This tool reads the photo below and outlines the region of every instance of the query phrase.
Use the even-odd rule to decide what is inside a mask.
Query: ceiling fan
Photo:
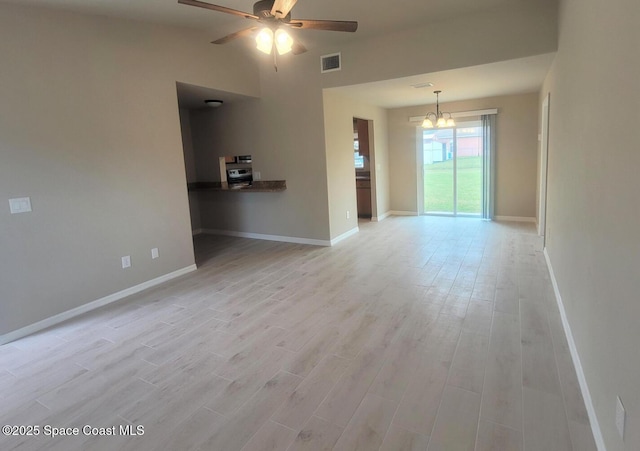
[[[298,0],[260,0],[253,5],[253,14],[196,0],[178,0],[178,3],[230,14],[257,21],[257,25],[235,32],[211,42],[215,44],[224,44],[237,38],[250,36],[256,32],[257,49],[269,55],[275,47],[279,55],[291,52],[295,55],[308,51],[302,44],[296,41],[286,32],[285,28],[322,30],[329,31],[356,32],[358,25],[357,21],[312,20],[291,18],[291,10]]]

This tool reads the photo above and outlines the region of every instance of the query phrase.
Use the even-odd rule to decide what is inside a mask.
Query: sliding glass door
[[[481,216],[482,212],[483,178],[483,132],[481,120],[459,122],[454,128],[423,130],[422,135],[423,151],[424,211],[427,214]]]
[[[431,214],[455,214],[455,168],[454,129],[433,129],[423,131],[424,178],[424,212]]]

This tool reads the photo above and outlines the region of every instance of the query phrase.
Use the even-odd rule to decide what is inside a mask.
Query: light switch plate
[[[151,249],[151,255],[152,259],[155,259],[159,257],[159,252],[158,248],[155,248]]]
[[[131,267],[131,260],[130,256],[124,256],[121,258],[122,262],[122,267],[123,269]]]
[[[9,199],[10,209],[11,214],[16,214],[20,213],[31,212],[32,210],[30,199],[30,197],[24,197],[22,198],[17,198]]]
[[[261,181],[261,173],[258,171],[254,171],[253,174],[253,180],[259,181],[260,179]]]

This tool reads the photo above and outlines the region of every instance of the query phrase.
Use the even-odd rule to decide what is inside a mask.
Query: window
[[[355,167],[356,169],[360,169],[364,168],[364,156],[361,156],[359,152],[355,151],[354,154]]]

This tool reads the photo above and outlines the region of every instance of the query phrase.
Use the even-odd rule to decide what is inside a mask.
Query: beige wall
[[[558,53],[541,93],[540,104],[545,94],[550,93],[550,128],[547,225],[547,248],[607,449],[612,451],[640,449],[640,362],[638,358],[640,305],[640,244],[639,169],[640,115],[640,53],[637,46],[640,41],[640,4],[635,0],[617,0],[610,2],[568,0],[561,3]],[[623,443],[615,427],[615,404],[619,394],[627,411],[626,437]]]
[[[538,105],[538,93],[525,94],[478,99],[460,102],[442,103],[441,109],[451,112],[470,111],[491,108],[498,108],[498,115],[496,121],[496,184],[495,215],[500,216],[508,216],[534,218],[536,214],[536,200]],[[420,172],[417,168],[417,147],[422,144],[416,137],[416,131],[421,123],[409,122],[409,117],[422,115],[429,111],[435,110],[435,105],[428,105],[389,110],[389,165],[391,176],[391,210],[417,212],[418,203]],[[407,174],[416,175],[408,178]]]
[[[190,265],[194,262],[176,91],[176,80],[256,95],[260,91],[254,65],[229,49],[213,48],[204,36],[189,30],[1,4],[0,11],[0,189],[4,198],[0,212],[0,335]],[[31,196],[33,213],[10,215],[7,198]],[[131,255],[133,268],[122,270],[120,256]],[[150,248],[159,247],[161,258],[151,261]]]
[[[353,156],[353,116],[373,120],[374,134],[372,140],[374,164],[380,165],[372,181],[375,187],[374,213],[389,211],[387,159],[386,112],[381,108],[360,104],[338,95],[323,94],[323,102],[318,103],[313,92],[306,89],[303,97],[291,98],[301,87],[297,78],[283,84],[281,78],[276,78],[272,67],[264,75],[263,90],[274,94],[270,102],[265,98],[236,102],[215,110],[194,110],[190,112],[192,133],[199,181],[219,181],[218,158],[225,155],[251,154],[253,171],[260,171],[263,180],[286,179],[288,189],[281,193],[222,193],[198,192],[202,228],[326,241],[333,239],[357,226],[357,213]],[[309,85],[319,79],[316,68],[304,63],[296,70],[309,72],[304,80]],[[323,122],[309,121],[319,112],[324,112]],[[345,218],[347,209],[351,212],[350,219]],[[324,140],[317,136],[319,132],[324,134]]]
[[[371,160],[372,208],[373,217],[378,217],[389,211],[388,143],[386,110],[357,102],[331,89],[325,89],[324,94],[324,119],[329,197],[329,212],[332,240],[358,226],[353,143],[353,117],[372,121],[373,133],[370,139]],[[350,211],[350,218],[346,219],[346,211]]]
[[[181,135],[187,183],[198,182],[197,171],[197,167],[195,153],[193,146],[190,114],[188,109],[184,108],[179,109]],[[191,224],[192,231],[196,231],[201,228],[201,224],[198,194],[196,191],[189,191],[188,195]]]

